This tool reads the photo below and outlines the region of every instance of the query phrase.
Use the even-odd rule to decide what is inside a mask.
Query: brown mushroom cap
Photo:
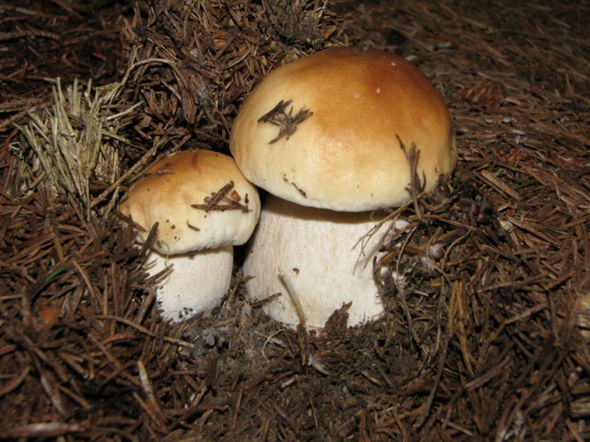
[[[119,208],[122,214],[132,217],[134,222],[144,228],[138,232],[138,241],[144,243],[152,226],[157,222],[159,223],[154,249],[165,255],[171,255],[216,248],[228,245],[242,245],[248,240],[258,220],[260,212],[260,203],[257,189],[246,180],[231,157],[216,152],[204,150],[182,152],[153,163],[133,185]]]
[[[263,79],[244,102],[232,130],[230,147],[237,164],[248,179],[276,196],[306,206],[343,211],[362,211],[401,205],[409,200],[410,167],[405,153],[400,147],[400,139],[408,149],[414,142],[419,153],[418,175],[425,178],[425,191],[432,190],[441,175],[452,170],[456,162],[457,154],[450,115],[441,95],[420,70],[402,58],[374,50],[366,51],[350,48],[336,48],[322,51],[276,69]]]

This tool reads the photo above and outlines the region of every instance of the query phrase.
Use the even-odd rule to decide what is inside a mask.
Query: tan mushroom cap
[[[154,249],[164,255],[185,253],[206,249],[213,249],[223,246],[244,244],[249,238],[257,223],[260,212],[260,202],[257,190],[251,183],[246,180],[231,157],[216,152],[204,150],[182,152],[153,163],[133,185],[118,210],[124,215],[132,217],[134,222],[140,225],[145,230],[138,232],[138,241],[144,243],[154,223],[159,222]],[[221,198],[217,201],[213,200],[216,196]]]
[[[414,142],[419,153],[418,175],[425,178],[425,191],[432,190],[441,175],[452,170],[456,162],[457,154],[450,115],[441,95],[419,69],[402,58],[379,51],[348,48],[335,48],[321,51],[276,69],[263,79],[244,102],[232,129],[230,149],[239,167],[248,179],[276,196],[306,206],[345,211],[362,211],[401,205],[409,200],[410,167],[406,156],[400,147],[400,138],[408,150]],[[268,114],[281,102],[291,102],[273,116]]]

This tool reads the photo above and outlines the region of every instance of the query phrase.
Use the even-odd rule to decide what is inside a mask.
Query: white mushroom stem
[[[249,295],[257,301],[277,293],[283,294],[264,306],[265,311],[274,319],[291,326],[301,323],[300,314],[304,315],[308,328],[322,328],[331,315],[345,304],[352,302],[348,314],[348,325],[352,326],[378,317],[385,311],[373,270],[373,258],[378,255],[378,250],[391,225],[390,221],[369,238],[365,235],[378,223],[371,212],[350,213],[305,207],[269,195],[258,226],[252,239],[244,265],[244,275],[253,276],[246,284]],[[296,307],[292,296],[297,297],[300,308]]]
[[[156,286],[157,299],[163,311],[162,315],[163,319],[172,319],[176,322],[182,321],[202,312],[209,312],[219,305],[230,286],[233,267],[233,246],[229,245],[218,249],[204,250],[188,254],[165,256],[153,250],[148,257],[147,271],[150,275],[154,275],[168,268],[172,267],[168,273]]]

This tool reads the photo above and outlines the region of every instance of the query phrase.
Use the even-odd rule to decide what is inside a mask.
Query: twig
[[[158,427],[162,430],[167,433],[168,431],[166,424],[167,419],[157,402],[146,368],[142,360],[141,359],[137,361],[137,365],[143,393],[147,403],[145,406],[146,412],[155,420]]]
[[[293,116],[293,108],[292,106],[288,113],[284,110],[292,103],[292,100],[285,101],[281,100],[276,106],[257,120],[258,123],[269,123],[281,127],[278,136],[271,140],[268,144],[273,144],[285,136],[288,141],[288,138],[296,132],[298,125],[313,115],[314,113],[303,107]]]
[[[204,210],[205,212],[214,211],[239,210],[245,213],[249,212],[248,204],[244,205],[234,199],[227,196],[234,186],[234,182],[230,181],[227,185],[224,186],[210,197],[205,197],[204,200],[205,204],[192,204],[191,207],[197,209]],[[229,202],[226,204],[219,204],[224,200]]]
[[[408,190],[412,199],[418,220],[421,221],[422,217],[420,207],[418,203],[418,195],[423,192],[426,180],[424,175],[422,181],[421,181],[417,171],[417,167],[420,155],[420,151],[416,149],[416,145],[413,141],[408,152],[405,145],[397,133],[396,136],[400,144],[400,147],[404,153],[409,163],[410,169],[410,187]]]
[[[289,279],[285,274],[281,267],[278,270],[278,275],[280,279],[283,283],[287,289],[287,292],[294,305],[301,325],[305,328],[306,326],[306,317],[302,306],[300,300],[297,295]]]
[[[430,413],[430,410],[434,401],[435,396],[441,381],[445,366],[448,351],[448,347],[450,342],[450,338],[451,337],[447,336],[442,351],[438,366],[437,374],[434,383],[427,400],[422,407],[417,420],[415,424],[415,428],[420,428],[424,424]]]

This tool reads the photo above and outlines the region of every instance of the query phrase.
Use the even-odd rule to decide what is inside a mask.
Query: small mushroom
[[[383,310],[372,262],[386,233],[401,225],[386,224],[372,237],[365,236],[385,215],[378,210],[399,206],[409,202],[416,191],[434,189],[440,176],[451,171],[456,163],[457,153],[450,115],[442,97],[422,72],[404,59],[378,51],[365,51],[355,48],[339,48],[325,50],[276,69],[263,79],[245,101],[234,124],[230,142],[230,149],[239,167],[247,178],[270,193],[244,263],[244,274],[254,276],[246,285],[250,296],[257,300],[279,293],[283,295],[265,304],[266,313],[289,326],[305,321],[309,327],[321,328],[335,310],[350,302],[348,325],[354,325],[379,317]],[[413,163],[406,146],[414,145],[416,150]]]
[[[170,270],[156,288],[158,300],[161,304],[164,318],[171,318],[175,321],[185,320],[200,312],[208,312],[218,306],[229,288],[233,265],[233,246],[246,243],[253,231],[260,215],[260,202],[257,190],[242,174],[231,157],[213,151],[198,150],[182,152],[160,160],[150,166],[132,186],[118,209],[123,216],[141,227],[136,235],[138,243],[144,243],[152,227],[158,222],[156,235],[148,261],[150,274],[154,275],[164,270]]]

